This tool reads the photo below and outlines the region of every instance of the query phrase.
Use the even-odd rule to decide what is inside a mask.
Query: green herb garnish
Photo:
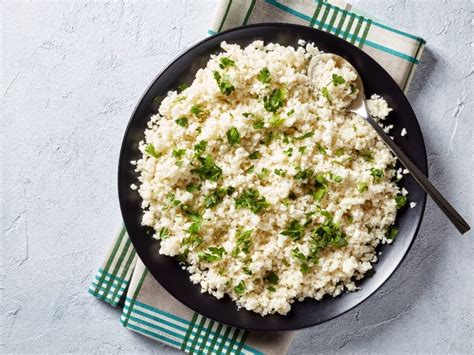
[[[261,196],[258,190],[251,188],[249,189],[245,189],[235,200],[235,204],[237,208],[246,208],[250,209],[253,213],[257,214],[261,212],[270,205],[266,200],[264,196]]]
[[[297,140],[301,140],[314,136],[314,132],[308,132],[300,136],[294,138]]]
[[[198,104],[191,106],[190,112],[194,115],[199,118],[203,117],[206,112],[202,107],[202,106]]]
[[[194,173],[200,176],[200,178],[204,180],[207,179],[213,181],[217,181],[221,177],[222,173],[222,169],[215,164],[213,159],[211,155],[207,155],[206,157],[200,157],[202,156],[197,157],[198,162],[200,163],[200,167],[191,169],[191,173]]]
[[[276,290],[273,286],[269,286],[268,288],[267,286],[267,290],[271,292],[276,292]]]
[[[197,157],[201,155],[205,150],[207,147],[207,141],[203,140],[198,143],[194,145],[195,156]]]
[[[386,235],[387,239],[393,240],[396,237],[398,233],[398,229],[392,226],[388,229],[388,230]]]
[[[212,262],[217,261],[222,259],[223,255],[227,254],[226,253],[225,249],[222,247],[209,247],[208,251],[206,252],[200,252],[198,255],[200,261]]]
[[[169,236],[169,232],[168,228],[164,227],[163,227],[159,230],[159,234],[158,236],[160,240],[164,240],[165,239]]]
[[[220,73],[214,70],[213,74],[214,78],[216,81],[221,93],[227,96],[231,94],[235,89],[236,88],[232,85],[227,77],[222,77]]]
[[[343,77],[336,74],[332,74],[332,78],[331,81],[335,87],[336,86],[337,86],[345,83],[345,79]]]
[[[281,88],[280,88],[273,90],[271,94],[268,96],[263,97],[264,107],[266,111],[275,113],[276,111],[284,105],[285,99],[285,90]]]
[[[406,205],[407,200],[406,196],[400,195],[395,196],[396,208],[399,209]]]
[[[328,154],[326,152],[326,149],[319,143],[317,143],[317,148],[320,154],[324,155]]]
[[[273,127],[277,127],[284,123],[285,121],[285,119],[280,117],[280,116],[275,114],[275,115],[271,116],[273,117],[269,120],[270,125]]]
[[[186,191],[192,193],[200,190],[201,186],[200,184],[194,183],[190,183],[185,187]]]
[[[217,188],[217,189],[210,191],[206,196],[204,202],[204,204],[206,208],[210,208],[214,207],[220,203],[224,198],[227,194],[227,189],[225,188]]]
[[[278,284],[279,278],[275,272],[271,271],[265,276],[265,280],[272,284]]]
[[[260,129],[264,128],[264,120],[262,118],[258,118],[253,122],[252,127],[255,129]]]
[[[287,170],[280,169],[276,169],[275,168],[274,173],[279,176],[285,177],[287,173]]]
[[[288,157],[291,157],[293,153],[293,147],[292,149],[291,147],[283,151]]]
[[[324,97],[325,97],[329,103],[330,104],[332,104],[328,89],[326,88],[328,87],[323,87],[321,88],[321,92],[323,96]]]
[[[188,89],[188,85],[185,83],[181,83],[180,86],[179,84],[177,88],[178,92],[179,93],[180,93],[186,89],[187,87]]]
[[[250,238],[253,231],[251,230],[243,231],[239,230],[236,235],[237,242],[232,252],[232,256],[235,257],[233,258],[238,257],[239,253],[242,252],[246,254],[248,254],[252,245],[252,243],[251,238]]]
[[[239,295],[240,295],[244,293],[246,288],[244,281],[240,281],[238,285],[234,287],[234,292]]]
[[[172,156],[178,159],[182,159],[182,158],[186,152],[186,149],[173,149],[172,154]]]
[[[309,179],[311,178],[313,174],[313,170],[311,169],[302,169],[299,167],[297,167],[298,173],[294,176],[295,180],[302,181],[304,181]]]
[[[255,151],[253,152],[249,155],[249,159],[254,160],[260,158],[262,156],[260,152],[259,151]]]
[[[344,153],[344,148],[339,148],[335,151],[335,155],[339,157],[343,155]]]
[[[261,69],[258,75],[258,80],[263,83],[266,84],[271,82],[270,72],[268,68],[267,67],[263,67],[265,68]]]
[[[236,144],[240,144],[241,140],[240,134],[236,127],[231,127],[226,133],[227,139],[230,145],[232,146]]]
[[[367,191],[368,189],[368,183],[366,182],[360,182],[357,184],[357,188],[360,193],[363,193]]]
[[[374,178],[375,183],[376,182],[380,182],[383,179],[384,175],[383,169],[371,168],[371,174]]]
[[[224,69],[228,67],[235,66],[235,61],[227,57],[222,57],[220,60],[219,67],[222,69]]]
[[[153,144],[147,144],[145,148],[145,152],[151,156],[158,159],[158,158],[162,156],[162,154],[161,152],[157,152]]]
[[[304,153],[307,148],[306,146],[302,146],[298,148],[298,150],[301,154],[305,154]]]
[[[179,126],[183,127],[187,127],[188,125],[188,121],[187,117],[182,116],[175,120],[175,121]]]
[[[287,227],[288,228],[280,233],[281,234],[290,237],[291,239],[295,241],[300,239],[303,235],[304,231],[304,226],[297,220],[292,220]]]

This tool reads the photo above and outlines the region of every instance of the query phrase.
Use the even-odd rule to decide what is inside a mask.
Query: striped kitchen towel
[[[123,226],[115,239],[101,267],[98,271],[89,289],[90,294],[114,306],[122,307],[121,324],[127,328],[189,353],[201,354],[210,353],[219,354],[223,353],[234,354],[246,353],[285,354],[290,344],[295,332],[267,333],[260,333],[249,332],[227,326],[208,319],[184,306],[165,291],[149,273],[137,255]],[[407,89],[423,50],[425,43],[423,39],[390,27],[360,14],[341,1],[335,0],[328,2],[317,0],[219,0],[209,33],[214,34],[229,28],[252,23],[269,22],[284,22],[302,24],[321,29],[338,36],[354,44],[377,60],[392,76],[403,90]]]

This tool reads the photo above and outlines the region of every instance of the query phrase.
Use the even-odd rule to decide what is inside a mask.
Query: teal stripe
[[[364,45],[366,45],[382,51],[387,53],[401,58],[416,64],[419,62],[417,59],[405,54],[370,41],[365,41]],[[284,11],[307,21],[309,21],[312,19],[310,17],[297,11],[277,2],[278,1],[272,0],[266,0],[266,2],[279,8]],[[348,34],[348,38],[350,39],[354,38],[355,40],[360,42],[362,38],[355,36],[355,39],[352,34]],[[329,32],[334,30],[324,23],[322,27],[328,29]],[[316,20],[315,23],[319,25],[319,21]]]
[[[150,306],[139,301],[135,299],[134,303],[139,306],[143,308],[147,309],[151,311],[171,318],[183,324],[187,328],[182,328],[186,330],[189,326],[190,322],[182,318],[176,316],[172,314],[158,309]],[[264,354],[256,350],[249,346],[244,344],[243,347],[246,350],[251,352],[255,354]],[[225,339],[220,333],[213,331],[209,331],[212,335],[216,336],[220,339]],[[151,317],[153,316],[149,314],[141,311],[142,315]],[[129,306],[127,304],[124,308],[124,311],[129,310]],[[134,308],[132,312],[141,312]],[[191,334],[194,335],[196,334],[196,331],[192,331]],[[129,297],[126,299],[129,301],[133,300]]]
[[[401,35],[406,37],[420,42],[424,44],[426,42],[423,38],[416,36],[410,34],[396,29],[383,24],[379,23],[375,21],[372,21],[372,25],[376,26]]]
[[[184,335],[177,333],[173,331],[160,326],[135,317],[130,315],[129,319],[129,323],[131,321],[142,324],[159,331],[165,333],[182,340],[184,339]],[[132,312],[132,314],[134,313],[136,312]],[[173,341],[170,339],[169,339],[169,340]]]
[[[177,342],[173,340],[167,338],[161,335],[145,329],[139,327],[135,325],[129,324],[125,326],[130,329],[134,330],[143,334],[145,334],[169,344],[178,348],[180,347],[180,343]]]
[[[415,64],[419,64],[419,60],[405,54],[389,48],[378,44],[371,41],[366,40],[364,44],[377,49],[401,58],[411,62]]]
[[[249,17],[250,17],[256,2],[256,0],[252,0],[251,4],[247,12],[243,22],[243,25],[246,25],[248,23]]]
[[[107,272],[104,269],[100,268],[99,267],[99,271],[100,273],[105,275],[115,280],[122,282],[128,282],[128,281],[121,278],[117,276]]]
[[[218,33],[210,29],[207,30],[209,31],[207,31],[209,35],[215,35]]]

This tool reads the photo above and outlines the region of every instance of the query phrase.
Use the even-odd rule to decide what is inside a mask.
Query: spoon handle
[[[462,217],[441,194],[421,171],[395,143],[383,130],[373,118],[367,115],[366,120],[376,131],[390,149],[411,174],[422,188],[427,192],[458,230],[462,235],[471,229],[468,224]]]

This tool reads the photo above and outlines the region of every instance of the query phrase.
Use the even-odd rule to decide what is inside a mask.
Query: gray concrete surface
[[[2,258],[0,277],[2,337],[0,343],[0,353],[13,352],[103,352],[178,353],[121,327],[117,311],[89,296],[85,291],[120,222],[116,188],[116,167],[122,135],[134,105],[155,74],[180,51],[204,36],[214,7],[214,1],[170,1],[120,3],[73,1],[1,2],[2,20],[1,188]],[[460,237],[430,200],[419,235],[405,262],[390,280],[367,302],[336,320],[299,332],[290,350],[290,354],[340,353],[473,353],[474,233]],[[431,179],[464,215],[473,223],[473,67],[473,1],[355,1],[362,10],[400,28],[426,38],[428,46],[408,96],[419,118],[427,145]]]

